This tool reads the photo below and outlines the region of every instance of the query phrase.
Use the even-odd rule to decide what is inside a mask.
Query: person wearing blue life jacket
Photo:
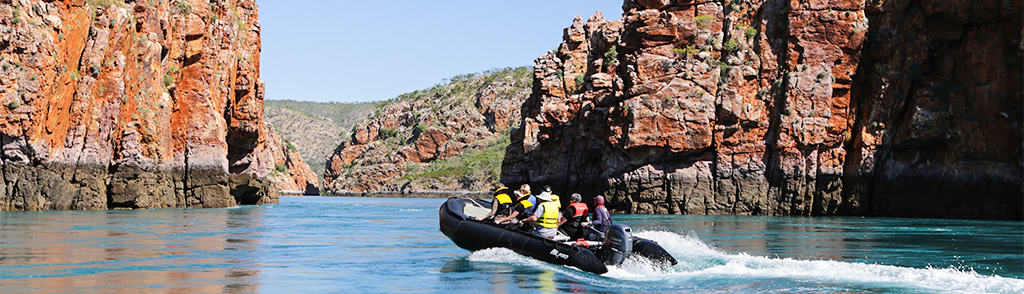
[[[515,201],[515,205],[509,215],[501,218],[495,218],[494,223],[499,224],[507,224],[505,223],[518,224],[522,220],[532,215],[538,202],[536,196],[532,195],[530,187],[528,184],[522,184],[518,190],[514,192],[517,197]]]

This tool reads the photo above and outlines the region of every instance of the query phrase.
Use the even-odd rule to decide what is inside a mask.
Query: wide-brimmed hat
[[[550,198],[551,193],[549,192],[543,192],[538,195],[536,195],[537,198],[544,201],[551,201],[551,196]]]

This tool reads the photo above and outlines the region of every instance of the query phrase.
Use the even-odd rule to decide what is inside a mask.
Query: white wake
[[[468,259],[473,262],[503,263],[554,270],[581,280],[589,280],[598,284],[616,285],[607,279],[648,283],[652,282],[669,284],[699,280],[720,279],[813,281],[818,283],[906,288],[928,291],[970,293],[1024,293],[1024,280],[997,276],[982,275],[973,271],[948,268],[916,268],[825,260],[806,260],[752,256],[745,253],[732,254],[713,248],[695,237],[662,231],[642,231],[634,233],[640,237],[656,241],[678,260],[679,264],[670,268],[664,268],[638,257],[630,257],[622,265],[609,267],[609,271],[600,278],[574,268],[546,263],[520,255],[510,250],[499,248],[483,250],[472,253]]]

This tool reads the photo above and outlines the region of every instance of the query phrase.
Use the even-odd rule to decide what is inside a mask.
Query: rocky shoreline
[[[263,204],[276,202],[278,193],[266,180],[250,175],[231,175],[216,169],[193,168],[188,170],[178,169],[153,169],[123,166],[109,168],[101,166],[35,165],[4,164],[2,168],[0,187],[5,192],[0,199],[0,210],[88,210],[187,207],[228,207],[243,204]]]

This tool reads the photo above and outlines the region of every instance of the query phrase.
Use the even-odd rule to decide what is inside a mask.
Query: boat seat
[[[464,206],[463,210],[463,214],[469,217],[473,217],[475,218],[482,217],[486,215],[490,212],[490,208],[488,208],[481,206],[474,201],[469,201],[468,204]]]

